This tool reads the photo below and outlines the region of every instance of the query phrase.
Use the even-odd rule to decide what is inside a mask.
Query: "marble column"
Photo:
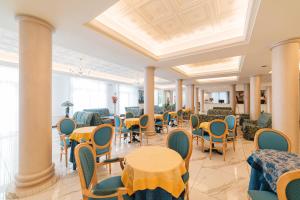
[[[180,110],[181,108],[182,110],[182,79],[178,79],[176,82],[176,111]]]
[[[8,199],[12,196],[19,197],[31,195],[44,189],[54,184],[58,178],[55,175],[54,164],[52,161],[52,131],[51,127],[52,87],[52,36],[53,26],[41,19],[34,17],[25,15],[21,15],[17,17],[19,21],[19,110],[19,154],[18,171],[15,182],[15,186],[11,191],[11,187],[7,193]]]
[[[200,111],[201,113],[205,113],[205,104],[204,93],[204,89],[201,89],[200,92]]]
[[[251,84],[247,83],[245,84],[244,85],[244,113],[246,114],[250,114],[250,85]]]
[[[261,93],[261,83],[260,76],[254,76],[250,77],[250,119],[253,120],[257,120],[259,117],[261,110],[261,101],[260,97]]]
[[[148,131],[153,131],[154,133],[154,74],[155,68],[151,66],[145,68],[144,81],[144,104],[144,113],[149,115],[149,122]]]
[[[236,86],[234,83],[232,86],[231,84],[230,95],[230,104],[232,108],[234,115],[236,111]]]
[[[188,96],[187,94],[188,98],[188,104],[187,108],[192,109],[190,110],[194,110],[194,85],[192,84],[193,85],[188,85]]]
[[[266,104],[267,102],[267,111],[268,113],[272,113],[272,87],[270,86],[268,86],[266,92],[267,100]]]
[[[195,108],[194,113],[197,114],[199,113],[199,89],[196,87],[195,86],[194,92],[195,96],[194,94],[194,100]]]
[[[277,44],[272,47],[272,88],[275,88],[272,92],[272,124],[273,128],[279,130],[283,132],[290,138],[292,145],[292,152],[299,152],[299,85],[299,45],[300,39],[292,39],[281,42]]]

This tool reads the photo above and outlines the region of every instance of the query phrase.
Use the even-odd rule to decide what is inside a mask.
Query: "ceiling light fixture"
[[[229,82],[236,81],[238,80],[238,76],[230,76],[226,77],[222,77],[212,78],[199,79],[195,80],[200,83],[208,83],[223,82]]]

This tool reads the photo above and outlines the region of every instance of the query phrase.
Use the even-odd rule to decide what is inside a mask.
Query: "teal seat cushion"
[[[99,195],[103,196],[104,195],[109,195],[117,192],[117,189],[120,187],[124,187],[124,186],[121,180],[121,176],[115,176],[106,179],[96,184],[92,190],[93,194],[95,195]],[[102,198],[100,199],[109,200],[117,200],[117,195],[116,197],[106,198]],[[128,195],[123,195],[124,200],[126,200],[131,199]],[[94,198],[89,198],[89,200],[94,200]]]
[[[120,131],[123,133],[128,133],[131,131],[125,127],[121,127],[120,129],[122,129]],[[115,129],[115,132],[119,132],[119,129],[117,126]]]
[[[266,191],[250,190],[248,192],[249,196],[253,199],[251,200],[278,200],[277,195],[271,192]]]
[[[196,129],[192,131],[192,133],[193,135],[202,136],[202,129]]]
[[[184,183],[187,183],[189,179],[189,172],[186,172],[183,176],[182,174],[182,179]]]
[[[96,149],[96,154],[98,155],[106,153],[110,152],[109,151],[109,147],[102,149]]]
[[[154,123],[156,124],[154,125],[162,126],[163,124],[163,122],[162,121],[158,121]]]
[[[71,147],[70,146],[71,142],[70,144],[70,139],[67,137],[65,138],[67,147]],[[64,146],[64,142],[62,141],[60,141],[60,145],[63,146]]]
[[[223,142],[222,138],[213,138],[213,142],[223,143],[221,142]],[[208,141],[210,141],[210,136],[208,135],[204,135],[203,138]]]

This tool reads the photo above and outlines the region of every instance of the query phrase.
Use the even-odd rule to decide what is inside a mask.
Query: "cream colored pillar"
[[[230,102],[234,115],[236,111],[236,86],[234,83],[232,86],[231,84],[230,95]]]
[[[194,94],[194,100],[195,108],[194,113],[197,114],[199,113],[199,89],[196,87],[195,86],[194,92],[195,96]]]
[[[252,76],[254,77],[250,77],[250,119],[253,120],[257,120],[259,117],[261,110],[261,102],[260,97],[261,89],[261,83],[260,76]]]
[[[272,47],[272,88],[275,88],[272,92],[272,97],[273,101],[272,106],[272,124],[273,128],[281,131],[285,133],[290,139],[292,143],[292,152],[299,152],[299,86],[299,43],[300,39],[294,39],[281,42]]]
[[[269,86],[267,88],[266,94],[267,92],[266,96],[267,94],[267,111],[268,113],[272,113],[272,88],[273,87]]]
[[[177,111],[181,109],[182,109],[182,79],[178,79],[176,82],[176,109]]]
[[[250,85],[251,84],[248,83],[244,84],[244,112],[245,114],[249,114],[250,112]]]
[[[52,161],[52,145],[51,112],[51,102],[52,96],[51,92],[52,86],[52,35],[53,27],[46,21],[30,16],[23,15],[18,17],[19,21],[19,109],[19,165],[15,183],[17,187],[7,193],[8,198],[14,195],[18,197],[30,195],[46,188],[50,186],[56,182],[56,178],[54,168],[54,164]]]
[[[187,94],[188,99],[188,103],[187,108],[193,110],[194,110],[194,85],[192,84],[193,85],[189,85],[188,88],[188,96]]]
[[[144,102],[144,113],[149,115],[149,125],[147,130],[149,131],[153,131],[154,133],[154,74],[155,68],[150,66],[145,68],[144,81],[144,91],[145,95]]]
[[[204,89],[201,89],[200,94],[200,111],[201,113],[205,113],[205,104],[204,93]]]

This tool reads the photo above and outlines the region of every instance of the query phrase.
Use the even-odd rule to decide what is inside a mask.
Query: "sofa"
[[[209,122],[215,119],[220,119],[224,120],[225,118],[225,116],[223,115],[210,115],[202,114],[198,114],[199,122],[199,124],[203,122]]]
[[[139,117],[144,114],[144,109],[137,106],[133,106],[135,107],[125,107],[125,111],[128,112],[129,112],[133,113],[135,117]]]
[[[272,115],[269,113],[262,112],[259,117],[258,120],[255,120],[245,119],[242,125],[242,127],[243,137],[248,140],[254,140],[255,134],[259,129],[264,128],[271,128],[272,126]]]
[[[113,116],[113,114],[111,114],[108,108],[96,108],[94,109],[85,109],[82,111],[89,112],[97,113],[99,114],[101,118],[108,118],[109,116]]]
[[[207,115],[221,115],[225,116],[234,114],[233,113],[233,109],[232,111],[231,107],[214,107],[213,109],[209,109],[207,112]]]
[[[244,121],[247,120],[251,119],[250,118],[250,115],[248,114],[240,114],[239,117],[239,125],[242,126]]]
[[[73,120],[76,122],[77,126],[77,128],[81,127],[94,126],[100,125],[105,123],[106,124],[110,124],[111,122],[111,120],[105,120],[101,118],[100,114],[96,112],[78,111],[76,112],[75,112],[73,116]]]

